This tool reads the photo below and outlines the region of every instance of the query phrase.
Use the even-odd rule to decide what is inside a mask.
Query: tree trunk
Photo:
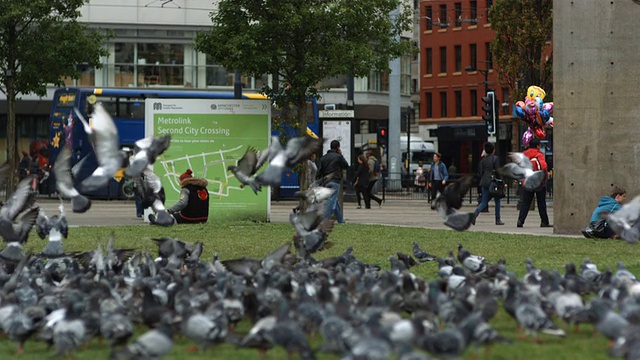
[[[17,139],[16,132],[16,119],[15,108],[16,98],[14,80],[11,76],[7,76],[6,81],[6,90],[8,110],[7,115],[7,155],[10,172],[6,184],[6,199],[8,200],[10,195],[13,193],[17,183],[17,170],[18,158],[16,146]]]
[[[300,99],[296,102],[297,110],[297,115],[298,121],[300,128],[300,136],[307,136],[307,109],[306,98],[303,97],[301,101]],[[300,172],[298,175],[300,187],[300,192],[308,189],[310,184],[308,178],[308,163],[306,160],[301,162]],[[308,204],[302,198],[300,201],[300,207],[303,211],[306,210]]]

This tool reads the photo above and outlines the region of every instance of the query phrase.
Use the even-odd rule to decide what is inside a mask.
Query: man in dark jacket
[[[525,221],[529,211],[534,195],[535,195],[541,222],[540,227],[550,227],[546,204],[546,189],[544,181],[541,187],[532,191],[528,190],[523,187],[521,189],[522,202],[520,206],[517,227],[523,227]],[[533,171],[544,171],[546,175],[548,169],[544,154],[540,150],[541,143],[538,138],[534,137],[530,142],[528,149],[522,153],[529,158],[533,166]]]
[[[490,197],[489,192],[489,188],[493,176],[500,165],[497,157],[495,154],[495,147],[493,143],[489,142],[484,142],[484,149],[487,154],[480,162],[478,169],[478,173],[480,180],[479,184],[481,188],[481,194],[482,198],[481,202],[475,210],[474,215],[473,223],[475,226],[475,220],[483,208],[487,207]],[[495,208],[495,225],[504,225],[501,219],[500,207],[501,205],[500,198],[494,196]]]
[[[324,186],[333,190],[334,190],[327,202],[327,206],[324,218],[329,220],[334,213],[339,224],[345,222],[338,201],[338,195],[340,191],[342,181],[343,171],[347,169],[349,165],[343,156],[340,147],[340,142],[334,139],[330,144],[330,150],[320,159],[320,163],[316,177],[319,180],[326,180]]]
[[[174,216],[177,224],[184,223],[204,223],[208,221],[209,207],[209,194],[206,187],[208,184],[207,180],[203,178],[196,178],[192,176],[193,172],[190,168],[186,172],[180,175],[180,184],[182,188],[180,194],[179,201],[167,211]]]

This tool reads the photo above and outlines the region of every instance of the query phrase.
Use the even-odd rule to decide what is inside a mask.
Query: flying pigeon
[[[304,258],[307,255],[328,248],[327,237],[333,228],[334,224],[333,220],[323,220],[324,207],[317,207],[309,211],[302,213],[290,213],[290,221],[296,231],[294,238],[294,242],[300,256]]]
[[[40,209],[36,222],[38,236],[42,239],[45,239],[48,235],[48,243],[42,253],[46,257],[53,258],[60,257],[65,255],[62,245],[62,238],[67,238],[68,234],[68,223],[64,211],[64,207],[62,203],[58,206],[61,215],[54,215],[48,218],[43,209]]]
[[[248,147],[243,157],[238,160],[236,165],[228,166],[228,171],[231,171],[242,185],[249,185],[256,194],[261,190],[261,186],[254,178],[254,176],[262,164],[259,161],[259,155],[256,149],[252,147]]]
[[[72,205],[72,211],[76,213],[85,213],[91,206],[91,200],[79,193],[79,191],[75,188],[71,171],[71,150],[65,146],[60,150],[53,169],[56,181],[56,188],[60,195],[66,198],[70,198]]]
[[[265,170],[256,177],[258,183],[275,187],[279,186],[282,178],[282,175],[285,170],[294,166],[303,160],[307,159],[311,153],[318,151],[322,147],[323,139],[315,139],[309,136],[292,138],[287,144],[286,148],[276,149],[279,145],[270,147],[268,156],[269,158],[269,163]]]
[[[108,182],[122,166],[124,158],[120,148],[118,132],[113,120],[101,104],[96,104],[93,115],[91,126],[77,110],[76,114],[83,124],[84,129],[92,141],[93,145],[99,165],[91,175],[82,181],[81,185],[83,190],[90,191],[98,189],[108,184]]]
[[[527,156],[519,152],[512,152],[508,154],[512,162],[506,164],[497,170],[501,176],[523,182],[522,185],[526,190],[533,191],[540,187],[545,179],[545,172],[541,170],[535,171],[533,169],[533,165]]]
[[[167,226],[172,226],[175,222],[175,218],[168,213],[164,205],[165,199],[164,191],[159,177],[154,172],[150,165],[143,170],[141,176],[134,177],[134,189],[141,199],[141,204],[143,209],[149,207],[155,212],[155,216],[151,217],[154,225]]]
[[[162,154],[170,145],[171,135],[166,135],[158,138],[152,136],[141,139],[135,142],[134,155],[125,171],[125,175],[134,177],[141,174],[148,166],[153,164],[158,156]]]
[[[599,216],[604,216],[612,230],[622,239],[630,243],[637,243],[640,239],[640,196],[637,196],[629,202],[623,205],[621,209],[614,213],[603,213]]]
[[[445,220],[444,224],[458,231],[463,231],[469,228],[474,220],[475,216],[474,212],[464,213],[458,211],[462,205],[462,198],[469,188],[472,178],[471,176],[468,176],[457,182],[452,183],[445,187],[444,191],[434,200],[437,211]]]
[[[16,263],[23,259],[22,247],[27,242],[29,233],[36,222],[39,211],[38,207],[34,206],[36,193],[34,189],[37,179],[34,175],[26,178],[19,183],[15,192],[0,210],[0,235],[7,244],[6,248],[0,252],[0,258],[7,261]],[[24,213],[17,225],[15,222],[18,216]]]

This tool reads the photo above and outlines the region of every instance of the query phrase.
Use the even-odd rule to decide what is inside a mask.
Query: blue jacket
[[[449,177],[448,170],[447,172],[447,168],[445,165],[441,160],[438,165],[442,179],[443,180],[447,181]],[[430,181],[434,181],[434,167],[437,165],[433,162],[430,167],[429,178]]]
[[[613,213],[620,210],[621,206],[615,199],[609,196],[602,196],[599,201],[597,206],[592,215],[590,222],[597,221],[601,219],[600,213],[604,212]]]

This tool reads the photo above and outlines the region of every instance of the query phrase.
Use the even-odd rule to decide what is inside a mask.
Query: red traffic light
[[[386,134],[386,129],[381,129],[380,131],[380,135],[383,136],[387,135]]]

